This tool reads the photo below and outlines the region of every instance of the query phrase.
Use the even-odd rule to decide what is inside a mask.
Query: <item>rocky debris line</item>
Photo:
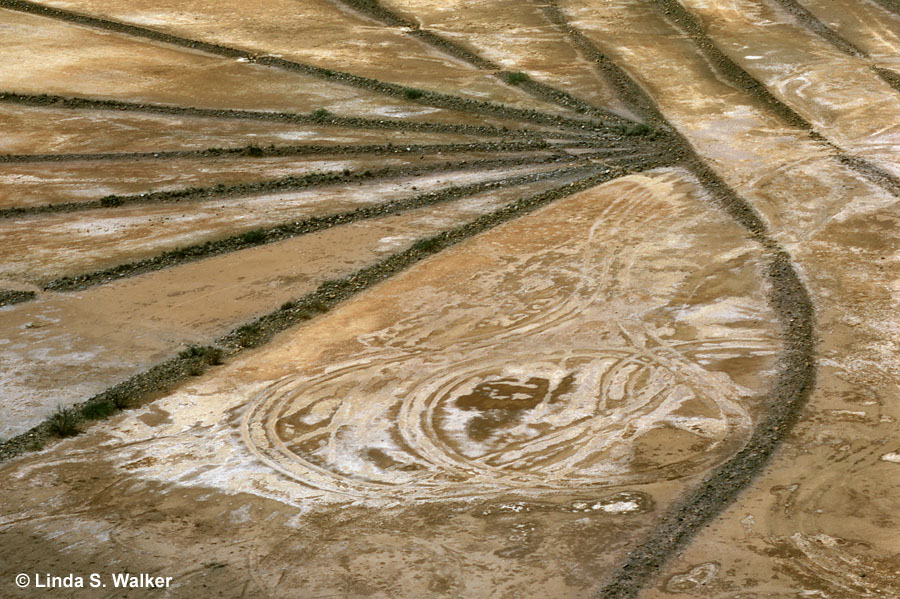
[[[423,28],[416,22],[401,16],[387,8],[376,0],[339,0],[341,4],[392,27],[401,27],[410,35],[433,47],[482,70],[490,71],[503,82],[516,86],[538,99],[554,103],[562,107],[592,116],[610,124],[627,125],[633,124],[630,120],[588,102],[569,93],[544,83],[538,82],[520,73],[512,73],[505,70],[499,65],[481,56],[472,49],[432,31]]]
[[[37,206],[0,209],[0,218],[13,218],[52,213],[62,213],[147,204],[171,203],[240,197],[257,194],[294,191],[306,189],[339,185],[454,171],[466,171],[551,163],[573,162],[578,158],[567,155],[553,154],[541,156],[531,155],[511,158],[466,160],[419,166],[400,166],[354,172],[347,169],[341,171],[317,172],[299,176],[289,176],[271,180],[229,185],[221,184],[205,187],[192,187],[173,190],[126,195],[109,195],[96,200],[58,203]]]
[[[4,306],[23,302],[31,300],[35,298],[37,294],[33,291],[15,290],[0,289],[0,306]]]
[[[231,148],[216,147],[193,150],[139,152],[57,154],[14,154],[0,155],[0,163],[82,162],[93,161],[141,161],[210,158],[231,158],[236,157],[259,158],[305,156],[386,155],[483,152],[506,153],[551,149],[560,145],[552,145],[542,139],[517,142],[481,142],[446,144],[400,144],[318,145],[311,144],[267,146],[254,144]],[[589,147],[599,145],[592,142]],[[584,145],[590,142],[576,142]],[[573,144],[564,144],[569,148]]]
[[[741,451],[711,472],[698,486],[684,494],[661,518],[649,535],[635,548],[609,577],[597,594],[602,599],[630,599],[655,580],[664,564],[679,553],[698,532],[722,512],[765,466],[798,419],[815,383],[814,310],[807,291],[787,254],[769,235],[762,219],[749,203],[730,188],[696,153],[687,140],[668,123],[650,96],[621,69],[606,57],[587,37],[570,25],[552,0],[542,6],[549,20],[571,37],[573,44],[595,63],[599,71],[655,126],[667,131],[672,153],[695,175],[709,194],[711,202],[734,219],[766,252],[767,264],[766,278],[770,287],[769,300],[781,326],[785,348],[779,360],[775,385],[761,399],[768,408],[767,415],[755,427],[748,442]],[[695,19],[675,0],[653,0],[657,5],[683,27],[714,62],[722,65],[738,81],[768,97],[802,128],[811,132],[811,126],[774,97],[756,80],[746,81],[750,76],[713,46]]]

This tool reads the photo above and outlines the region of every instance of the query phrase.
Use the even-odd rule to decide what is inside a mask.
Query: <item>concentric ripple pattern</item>
[[[747,249],[731,248],[732,274],[709,275],[705,269],[725,237],[699,222],[680,195],[673,173],[617,183],[621,196],[599,203],[582,196],[545,212],[528,224],[516,224],[461,251],[465,256],[436,259],[412,286],[391,300],[397,307],[391,321],[354,338],[355,352],[317,372],[291,375],[273,384],[256,398],[243,421],[244,439],[264,462],[308,486],[351,496],[424,499],[584,489],[678,477],[709,466],[733,449],[751,425],[750,392],[723,372],[702,366],[716,357],[767,355],[776,352],[776,337],[766,324],[765,303],[747,297],[742,286],[729,291],[729,276],[743,283],[754,276]],[[516,227],[539,226],[542,235],[518,235]],[[671,244],[687,246],[690,251],[676,251]],[[716,294],[704,298],[707,286]]]

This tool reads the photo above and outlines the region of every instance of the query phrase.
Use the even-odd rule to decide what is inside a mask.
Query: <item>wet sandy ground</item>
[[[458,185],[548,170],[545,166],[508,168],[502,170],[470,172],[451,172],[366,185],[343,185],[330,188],[190,202],[103,209],[34,218],[11,219],[4,223],[0,244],[4,249],[0,253],[5,259],[0,275],[4,280],[40,285],[59,277],[89,272],[148,257],[183,246],[240,234],[264,226],[272,226],[385,202]],[[391,162],[382,158],[382,166]]]
[[[86,162],[17,164],[4,167],[0,164],[0,208],[39,206],[84,200],[89,201],[96,200],[108,195],[129,195],[194,187],[212,187],[219,184],[230,186],[259,180],[259,172],[265,172],[268,178],[275,179],[292,176],[299,177],[313,173],[375,170],[391,166],[420,165],[492,158],[493,153],[463,152],[434,153],[429,155],[337,157],[287,157],[265,158],[249,161],[245,155],[235,158],[221,158],[183,159],[175,161],[121,161],[105,164],[99,174],[96,163]],[[534,152],[527,155],[540,159],[550,154]],[[524,156],[520,153],[509,153],[509,157]]]
[[[10,307],[0,313],[3,333],[0,354],[3,370],[13,375],[3,379],[3,396],[18,399],[3,406],[1,438],[23,432],[43,420],[59,405],[72,405],[172,355],[188,345],[207,342],[260,315],[316,289],[323,281],[341,278],[422,238],[502,206],[518,193],[540,191],[548,186],[547,182],[510,191],[488,193],[450,203],[325,231],[246,251],[224,255],[73,294],[46,293],[36,301]],[[69,381],[65,389],[60,389],[57,381]],[[148,235],[134,235],[146,242]]]
[[[452,2],[434,2],[427,0],[412,2],[383,2],[386,7],[415,19],[421,26],[473,47],[483,56],[510,71],[522,71],[537,80],[560,87],[584,99],[629,115],[628,108],[618,98],[614,90],[567,41],[564,34],[548,28],[539,8],[529,3],[511,1],[484,3],[467,0],[459,0]]]
[[[896,431],[897,352],[896,319],[898,269],[895,227],[898,217],[896,198],[835,163],[824,149],[761,115],[750,97],[735,102],[735,92],[709,76],[709,69],[690,56],[685,42],[646,35],[629,37],[646,43],[629,47],[633,60],[622,53],[623,62],[647,82],[671,80],[677,73],[681,86],[655,87],[653,93],[663,109],[697,145],[698,151],[724,167],[718,171],[762,212],[774,232],[790,250],[806,278],[817,308],[820,359],[817,388],[799,425],[765,475],[675,561],[647,597],[698,595],[720,597],[877,597],[897,595],[900,546],[897,533],[896,452],[900,438]],[[871,104],[872,112],[832,109],[834,117],[821,132],[848,140],[858,135],[859,148],[872,144],[866,156],[876,157],[889,143],[871,132],[881,126],[888,135],[897,120],[877,118],[882,107],[897,106],[897,95],[886,91],[855,96]],[[727,119],[708,118],[721,98],[728,98]],[[832,74],[815,80],[820,85],[850,85]],[[809,104],[794,104],[813,115],[822,96],[813,95]],[[771,44],[798,44],[797,36],[769,37]],[[584,28],[607,26],[601,21],[589,21],[584,9]],[[644,15],[646,8],[628,6],[622,9]]]
[[[12,50],[0,71],[6,90],[22,93],[43,93],[218,108],[279,110],[309,113],[320,108],[342,115],[377,117],[401,117],[411,120],[442,122],[458,120],[458,116],[446,115],[447,111],[332,83],[297,73],[289,73],[233,59],[220,58],[119,36],[10,11],[1,11],[0,16],[5,26],[0,30],[0,43]],[[98,62],[109,66],[100,71],[96,67]],[[476,116],[470,116],[471,121],[481,120]]]
[[[0,105],[0,120],[6,133],[0,140],[2,154],[137,152],[200,150],[212,147],[232,148],[253,145],[261,146],[314,143],[323,145],[401,143],[440,144],[472,141],[470,136],[416,132],[351,129],[336,127],[299,126],[281,123],[206,118],[161,116],[145,114],[85,110],[80,111]]]
[[[811,0],[803,4],[807,9],[842,37],[867,54],[880,65],[895,70],[899,67],[898,56],[900,49],[900,17],[873,2],[855,2],[844,0],[833,2],[818,0]]]
[[[480,72],[405,35],[401,28],[389,28],[326,0],[306,0],[302,2],[279,0],[255,8],[249,17],[243,3],[235,0],[212,3],[199,1],[157,2],[143,1],[111,6],[102,2],[52,2],[47,5],[115,19],[195,39],[205,40],[296,60],[324,68],[340,70],[385,81],[395,81],[405,85],[524,107],[558,111],[552,104],[538,101],[513,87],[503,85],[488,73]],[[339,35],[339,31],[353,31],[353,36]],[[304,39],[302,44],[297,43],[298,34]]]
[[[70,473],[108,463],[117,485],[139,485],[131,494],[164,505],[196,490],[213,502],[229,502],[228,519],[262,520],[266,532],[286,525],[303,543],[287,540],[284,527],[258,549],[266,556],[230,556],[223,577],[210,582],[188,539],[175,532],[183,526],[167,509],[154,508],[159,529],[128,521],[128,540],[115,546],[129,555],[159,543],[162,529],[173,530],[174,553],[150,549],[154,568],[183,572],[184,594],[202,581],[217,590],[230,583],[228,568],[255,570],[247,593],[371,596],[519,596],[523,593],[586,595],[632,538],[682,486],[732,450],[757,415],[756,397],[780,347],[758,279],[759,253],[722,217],[709,220],[695,186],[679,170],[623,179],[570,198],[429,260],[252,354],[150,406],[94,430],[97,445],[59,446],[34,462],[27,458],[3,474],[10,477],[50,460]],[[71,533],[97,547],[108,547],[96,507],[119,493],[84,496],[71,488],[60,501],[85,507],[66,521]],[[18,517],[44,522],[46,518],[19,502]],[[24,480],[12,500],[29,504]],[[283,570],[300,558],[303,568]]]
[[[71,439],[0,465],[0,594],[27,597],[10,583],[15,573],[144,571],[175,577],[176,586],[163,593],[129,592],[128,597],[591,597],[687,490],[740,449],[766,412],[760,399],[771,384],[784,343],[769,301],[762,249],[717,209],[689,171],[675,167],[626,176],[562,200],[452,247],[277,337]],[[772,237],[790,253],[816,308],[818,381],[798,423],[764,471],[639,592],[645,598],[703,596],[721,599],[890,597],[900,595],[898,349],[900,280],[897,197],[834,159],[840,149],[896,173],[900,96],[869,67],[896,68],[897,17],[869,2],[803,2],[808,10],[870,56],[850,58],[769,2],[685,2],[721,50],[810,123],[831,146],[782,121],[757,96],[738,89],[650,1],[559,2],[563,15],[641,85],[702,158],[760,214]],[[42,294],[36,301],[0,308],[5,370],[0,437],[26,430],[62,400],[74,404],[192,343],[203,343],[318,286],[534,190],[552,187],[549,182],[343,226],[67,294]],[[543,110],[564,112],[410,36],[353,12],[340,2],[274,2],[250,14],[230,4],[52,2],[58,6],[414,86]],[[9,152],[132,151],[245,145],[247,139],[369,144],[408,136],[449,141],[452,136],[218,120],[212,130],[194,119],[2,106],[0,118],[18,124]],[[416,2],[383,4],[500,64],[627,116],[634,113],[535,3]],[[239,217],[267,219],[316,204],[324,212],[458,180],[484,180],[481,172],[231,200],[234,210],[214,216],[215,205],[127,207],[141,223],[166,216],[187,240],[204,235],[191,219],[207,210],[210,231],[241,231]],[[176,229],[153,242],[139,227],[74,267],[66,256],[90,254],[40,230],[91,222],[88,215],[36,218],[33,257],[6,259],[7,287],[26,287],[52,274],[117,260],[149,243],[158,251],[177,237]],[[289,75],[266,68],[259,80],[267,92],[244,97],[276,108]],[[387,104],[360,93],[346,100],[368,117]],[[74,83],[50,73],[29,83],[33,94]],[[224,61],[151,43],[174,61]],[[115,45],[139,43],[128,37],[76,28]],[[120,596],[109,592],[59,590],[59,597]],[[39,121],[50,113],[65,118],[58,130]],[[444,110],[445,122],[467,124],[468,116]],[[232,64],[237,82],[255,65]],[[109,87],[124,100],[136,91]]]
[[[718,4],[701,1],[685,3],[709,25],[709,34],[732,59],[763,83],[779,98],[811,122],[818,131],[847,151],[870,159],[898,175],[895,147],[900,141],[900,105],[898,93],[868,68],[868,60],[848,56],[802,27],[786,14],[755,2],[741,2],[736,0],[723,9]],[[892,58],[889,62],[874,61],[878,64],[898,70],[900,63],[896,45],[892,47]],[[886,28],[893,19],[887,18],[872,21]],[[871,37],[884,40],[876,31]]]

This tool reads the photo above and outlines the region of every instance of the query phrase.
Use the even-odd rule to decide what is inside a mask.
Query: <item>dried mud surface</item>
[[[59,597],[650,598],[701,596],[720,599],[889,597],[900,595],[898,381],[898,250],[898,9],[890,1],[508,1],[278,0],[253,9],[237,2],[0,1],[0,42],[12,48],[0,74],[0,237],[0,532],[0,597],[34,597],[13,583],[14,575],[143,573],[174,577],[169,589],[52,589]]]

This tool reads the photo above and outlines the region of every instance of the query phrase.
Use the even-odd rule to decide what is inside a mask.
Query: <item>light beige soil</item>
[[[367,599],[592,597],[683,494],[738,451],[767,412],[760,397],[772,386],[783,345],[760,246],[716,206],[686,169],[671,167],[625,176],[560,200],[444,250],[255,348],[87,429],[86,433],[0,464],[0,597],[34,597],[12,583],[15,574],[145,572],[175,578],[167,591],[55,589],[58,597],[283,597]],[[900,597],[900,411],[896,399],[900,385],[900,213],[897,196],[834,159],[839,148],[900,175],[900,97],[870,67],[896,67],[898,19],[874,3],[802,1],[811,12],[871,55],[870,61],[842,54],[769,2],[684,0],[720,48],[836,146],[786,124],[758,98],[733,86],[653,2],[560,0],[563,16],[638,82],[706,163],[752,207],[794,263],[816,309],[817,381],[799,422],[761,473],[642,588],[640,598],[707,597],[715,599],[843,599]],[[511,188],[226,254],[70,293],[38,293],[36,300],[0,308],[0,437],[23,432],[62,405],[73,405],[195,343],[204,343],[332,280],[557,182]],[[414,104],[273,69],[5,10],[0,31],[13,58],[0,68],[0,89],[223,107],[308,111],[325,102],[362,115],[537,127]],[[571,115],[406,34],[326,0],[242,2],[50,0],[50,5],[415,87]],[[0,221],[0,289],[39,289],[37,283],[289,219],[344,210],[501,173],[465,172],[189,204],[142,206]],[[447,143],[491,138],[0,105],[0,153],[145,151],[277,143]],[[383,4],[502,65],[628,116],[616,90],[532,2],[389,1]],[[2,206],[77,199],[80,194],[233,177],[241,182],[320,167],[322,157],[145,164],[127,181],[128,164],[3,164]],[[343,156],[334,165],[388,164],[388,159]]]
[[[539,101],[511,86],[503,85],[489,73],[481,71],[409,37],[399,28],[390,28],[356,14],[327,0],[277,0],[254,7],[250,16],[244,3],[239,0],[220,0],[213,2],[198,0],[159,1],[143,0],[111,6],[106,2],[58,0],[47,5],[118,20],[190,38],[203,40],[303,62],[324,68],[340,70],[367,77],[482,100],[490,100],[516,106],[560,112],[554,105]]]
[[[245,580],[247,594],[326,596],[587,596],[604,573],[679,489],[729,453],[758,414],[753,394],[762,388],[779,345],[758,279],[758,253],[724,218],[709,219],[696,189],[679,170],[627,178],[562,201],[425,262],[239,360],[134,413],[93,429],[94,442],[63,443],[44,455],[11,463],[1,475],[23,481],[3,506],[11,549],[21,528],[32,528],[43,539],[65,523],[68,543],[81,538],[96,556],[116,551],[125,563],[143,554],[146,568],[174,573],[182,596],[204,585],[233,597],[235,580]],[[118,490],[131,486],[129,510],[147,501],[156,516],[125,521]],[[85,475],[101,476],[108,490],[57,486]],[[237,525],[246,548],[212,548]],[[50,520],[33,500],[35,492],[54,505]],[[50,455],[67,456],[54,475],[40,464],[58,461]],[[39,554],[51,559],[56,550],[42,541]],[[219,572],[207,572],[212,561],[229,564]],[[507,397],[506,385],[520,389]]]
[[[900,16],[893,14],[874,2],[854,2],[850,0],[806,0],[803,5],[813,14],[841,36],[863,51],[880,66],[897,70],[900,66]]]
[[[763,213],[776,236],[788,247],[810,286],[817,308],[820,360],[817,388],[797,430],[761,479],[724,516],[705,531],[667,571],[647,597],[698,596],[723,598],[790,597],[876,597],[897,595],[900,547],[897,514],[898,447],[896,393],[900,363],[898,359],[896,310],[900,283],[897,199],[831,160],[824,149],[762,115],[751,99],[742,97],[714,78],[686,42],[643,29],[654,21],[645,7],[630,2],[614,11],[579,10],[579,25],[592,30],[598,39],[620,30],[624,19],[648,32],[626,36],[630,43],[620,54],[625,65],[641,76],[666,113],[713,163],[723,166],[718,171]],[[897,94],[854,91],[845,78],[823,70],[815,80],[807,71],[785,78],[785,86],[847,85],[847,92],[866,99],[867,112],[835,105],[821,131],[843,140],[860,139],[855,148],[869,147],[866,156],[877,157],[879,149],[897,145],[893,137],[880,138],[872,131],[881,123],[887,137],[897,120],[879,118],[880,111],[897,106]],[[796,33],[768,37],[767,43],[786,47],[800,43]],[[768,55],[771,60],[790,60],[795,54],[784,50]],[[857,65],[858,81],[872,81],[864,65]],[[762,38],[757,38],[744,52],[755,56]],[[726,14],[747,19],[756,14],[737,11]],[[815,103],[797,103],[794,108],[815,110]],[[810,99],[825,100],[829,95],[810,92]]]
[[[423,143],[431,144],[469,142],[473,138],[459,135],[416,132],[352,129],[338,127],[296,126],[282,123],[221,119],[163,116],[107,111],[78,111],[5,105],[0,105],[0,123],[6,133],[0,140],[0,151],[4,154],[139,152],[199,150],[211,147],[241,147],[254,144],[259,146],[297,144],[338,145],[342,144]]]
[[[469,152],[424,155],[324,156],[299,156],[249,159],[245,157],[162,160],[118,161],[105,164],[99,170],[96,161],[0,165],[0,208],[35,206],[80,201],[93,201],[108,195],[128,195],[160,191],[178,190],[190,187],[212,187],[219,184],[232,185],[259,181],[261,171],[269,181],[292,176],[299,177],[312,173],[340,172],[346,169],[354,173],[398,166],[420,166],[450,162],[494,158],[494,154]],[[533,152],[528,154],[502,154],[510,158],[532,156],[537,160],[547,157],[548,153]]]
[[[38,94],[42,93],[212,108],[252,109],[308,113],[324,108],[339,115],[406,119],[433,122],[459,122],[460,116],[450,111],[417,104],[296,73],[289,73],[267,67],[117,35],[0,9],[0,15],[5,25],[0,31],[0,44],[11,49],[0,70],[5,91]],[[492,122],[472,115],[467,119],[472,123]],[[97,64],[106,65],[98,71]]]
[[[1,396],[17,400],[2,404],[0,438],[22,432],[46,418],[59,405],[73,405],[195,343],[207,343],[245,322],[316,289],[323,281],[340,278],[410,245],[414,241],[496,209],[520,193],[546,189],[547,182],[511,192],[491,192],[439,206],[419,209],[401,215],[371,220],[244,251],[231,253],[79,292],[42,295],[39,300],[0,310],[0,363],[11,376],[3,378]],[[62,390],[57,383],[61,380],[69,381]]]
[[[158,203],[7,220],[0,231],[0,277],[7,280],[40,285],[61,276],[82,274],[128,262],[151,257],[165,251],[235,235],[262,227],[270,227],[413,196],[456,184],[460,185],[549,169],[544,166],[511,168],[484,172],[448,172],[414,178],[396,179],[386,182],[337,186],[310,190],[214,199],[200,202]],[[385,162],[421,162],[416,159],[392,159]],[[444,162],[442,158],[431,162]]]
[[[898,93],[868,68],[868,61],[848,56],[804,28],[787,15],[759,3],[740,0],[731,1],[727,8],[704,0],[690,1],[686,3],[709,24],[709,34],[734,61],[763,83],[779,98],[813,124],[816,130],[849,152],[869,159],[899,175],[895,150],[900,140],[900,105]],[[892,67],[896,69],[900,62],[895,53]]]
[[[481,55],[508,70],[526,72],[534,79],[563,89],[587,101],[630,115],[628,108],[623,105],[607,81],[568,42],[564,34],[550,29],[538,6],[513,0],[486,3],[473,0],[458,0],[443,2],[434,2],[430,0],[400,1],[383,2],[385,6],[452,40],[475,48]]]

